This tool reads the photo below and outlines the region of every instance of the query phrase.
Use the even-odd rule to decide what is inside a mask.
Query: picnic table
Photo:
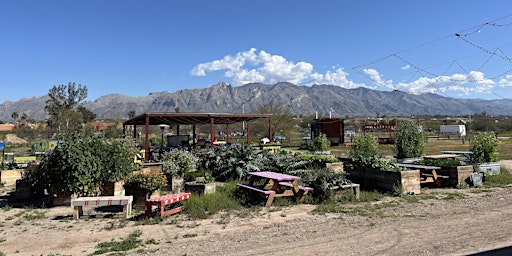
[[[444,153],[443,154],[433,155],[428,155],[422,157],[425,159],[455,159],[460,155],[456,154],[452,154]]]
[[[443,179],[447,179],[450,177],[448,176],[442,175],[438,175],[436,170],[442,169],[440,168],[442,167],[434,166],[419,165],[411,164],[406,164],[398,163],[397,166],[406,168],[411,169],[419,170],[420,172],[420,183],[435,183],[439,188],[441,185],[441,180]]]
[[[273,172],[250,172],[250,179],[248,184],[237,184],[239,187],[256,192],[261,196],[267,198],[266,207],[271,206],[273,201],[275,197],[295,197],[301,201],[302,201],[303,197],[307,192],[312,190],[312,188],[298,185],[298,181],[302,178],[296,176]],[[259,186],[257,184],[263,184]]]
[[[442,151],[443,154],[457,154],[458,156],[461,155],[465,158],[464,161],[468,163],[473,163],[474,156],[473,152],[469,151],[459,151],[450,150],[446,151]]]

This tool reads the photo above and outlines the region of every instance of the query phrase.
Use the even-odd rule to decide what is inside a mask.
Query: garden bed
[[[403,194],[420,194],[420,174],[419,170],[411,170],[403,171],[387,170],[367,169],[365,170],[348,170],[348,178],[352,181],[361,184],[361,187],[366,190],[375,190],[375,189],[387,192],[395,192],[400,189]]]

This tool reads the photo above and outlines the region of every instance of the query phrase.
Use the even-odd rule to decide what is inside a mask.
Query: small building
[[[321,119],[314,119],[311,123],[310,128],[311,126],[311,139],[314,139],[322,134],[325,134],[327,138],[331,143],[331,146],[336,146],[344,143],[344,124],[342,119],[338,118],[323,118]]]

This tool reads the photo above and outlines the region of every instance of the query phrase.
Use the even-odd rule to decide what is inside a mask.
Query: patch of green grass
[[[227,185],[218,187],[217,188],[216,192],[211,194],[205,194],[200,196],[192,195],[184,204],[184,211],[190,218],[195,219],[205,219],[214,214],[220,212],[228,212],[242,208],[240,201],[238,201],[236,193],[238,192],[238,188],[234,182],[226,184]]]
[[[378,201],[382,199],[385,195],[377,191],[361,191],[359,201],[362,202],[367,202]]]
[[[113,241],[99,243],[99,244],[95,247],[99,249],[94,252],[93,251],[93,255],[98,255],[110,252],[123,252],[131,250],[137,248],[142,242],[142,240],[138,239],[142,234],[141,230],[137,230],[132,233],[126,238],[120,241],[116,241],[112,240]],[[116,255],[114,254],[109,254],[112,255]]]
[[[512,176],[511,172],[507,169],[502,167],[499,174],[493,175],[486,175],[484,185],[487,187],[503,187],[512,184]]]
[[[446,200],[451,200],[462,199],[468,197],[465,194],[456,192],[454,193],[449,193],[444,197],[441,199]]]

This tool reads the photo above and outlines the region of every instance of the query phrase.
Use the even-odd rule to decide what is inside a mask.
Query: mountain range
[[[97,115],[99,119],[118,118],[127,118],[130,111],[135,111],[136,115],[144,113],[157,112],[175,112],[177,107],[182,112],[209,113],[254,113],[259,106],[279,105],[283,106],[287,105],[291,107],[292,113],[298,115],[311,115],[317,113],[321,116],[343,117],[350,116],[384,116],[439,115],[466,115],[479,114],[484,112],[491,115],[512,115],[512,99],[493,100],[471,99],[462,99],[446,97],[435,94],[428,94],[414,95],[400,91],[381,91],[365,88],[347,89],[332,85],[324,85],[302,86],[284,82],[271,85],[258,83],[252,83],[237,87],[221,82],[206,88],[198,89],[184,89],[172,93],[167,91],[149,93],[147,96],[133,97],[120,94],[111,94],[102,96],[95,100],[85,102],[84,106]],[[25,112],[31,120],[41,120],[47,118],[47,114],[44,109],[48,95],[39,97],[25,98],[15,102],[7,101],[0,105],[0,120],[7,121],[11,120],[12,113],[17,112],[21,115]]]

